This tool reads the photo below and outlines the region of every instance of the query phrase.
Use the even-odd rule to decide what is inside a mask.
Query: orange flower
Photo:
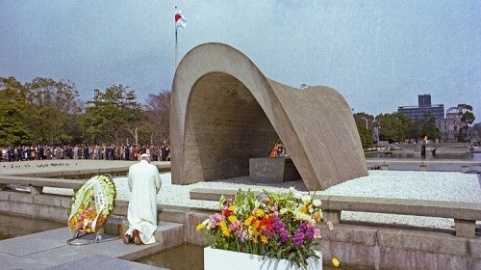
[[[274,217],[273,215],[269,215],[269,216],[263,219],[262,220],[260,223],[260,227],[264,229],[269,229],[267,230],[273,231],[273,227]]]
[[[269,243],[268,242],[268,237],[264,235],[262,235],[261,238],[261,242],[265,244]]]

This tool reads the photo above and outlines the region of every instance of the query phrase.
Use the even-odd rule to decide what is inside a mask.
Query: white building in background
[[[439,120],[438,125],[440,133],[441,140],[447,142],[456,142],[459,130],[465,127],[466,123],[462,122],[461,119],[462,116],[458,107],[450,107],[446,112],[446,118]]]

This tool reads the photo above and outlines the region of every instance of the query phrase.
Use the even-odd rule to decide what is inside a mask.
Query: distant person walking
[[[161,187],[161,181],[158,168],[150,163],[150,157],[147,153],[140,156],[140,161],[129,168],[128,179],[128,185],[131,192],[129,202],[127,219],[129,223],[129,228],[123,238],[123,242],[126,244],[133,242],[136,244],[151,244],[156,242],[153,234],[157,227],[157,194]]]

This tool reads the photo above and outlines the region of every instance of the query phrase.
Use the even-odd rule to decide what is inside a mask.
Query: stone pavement
[[[67,240],[71,238],[67,227],[58,229],[42,232],[32,234],[0,241],[0,269],[7,270],[22,269],[26,270],[31,269],[67,270],[84,269],[165,269],[165,268],[142,264],[128,260],[140,258],[158,252],[161,248],[162,243],[157,243],[150,245],[135,245],[133,244],[125,245],[120,238],[114,240],[86,245],[75,246],[67,244]]]

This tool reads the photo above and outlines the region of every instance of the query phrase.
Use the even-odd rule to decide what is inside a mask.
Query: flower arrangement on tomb
[[[77,232],[84,234],[97,232],[102,228],[106,221],[113,211],[115,202],[116,192],[115,185],[111,177],[107,175],[98,175],[93,177],[82,185],[82,186],[74,195],[70,206],[68,222],[70,233]]]
[[[205,233],[209,240],[213,241],[212,248],[248,253],[281,259],[287,259],[293,262],[299,267],[307,267],[307,258],[311,257],[318,258],[313,247],[319,244],[315,239],[321,237],[321,232],[318,226],[322,224],[327,226],[332,230],[333,226],[331,222],[323,220],[320,200],[314,199],[308,194],[303,194],[291,188],[287,194],[272,193],[264,190],[262,195],[257,196],[251,191],[238,191],[233,200],[227,200],[222,196],[220,200],[220,212],[212,215],[207,219],[197,225],[196,229]]]

